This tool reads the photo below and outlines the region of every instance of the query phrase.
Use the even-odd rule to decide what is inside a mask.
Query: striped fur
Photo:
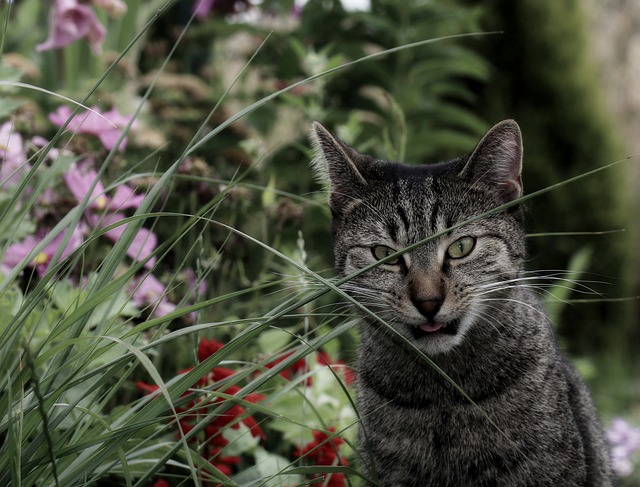
[[[358,361],[358,401],[361,420],[360,441],[369,484],[388,487],[503,486],[608,486],[613,484],[608,448],[587,388],[559,350],[546,315],[524,272],[525,244],[523,213],[516,200],[522,195],[522,141],[517,123],[507,120],[492,128],[469,156],[434,165],[406,165],[376,159],[360,153],[331,135],[321,124],[314,124],[312,135],[317,175],[328,179],[336,272],[341,276],[353,276],[343,288],[378,317],[362,313],[362,339]],[[363,273],[359,271],[387,255],[391,259]],[[423,242],[400,256],[391,255],[419,242]]]

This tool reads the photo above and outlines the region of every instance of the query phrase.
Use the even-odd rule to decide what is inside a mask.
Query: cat
[[[409,165],[377,159],[360,153],[315,122],[311,132],[315,169],[320,179],[328,179],[335,268],[341,278],[355,274],[341,288],[375,315],[363,311],[357,366],[357,394],[360,423],[359,442],[367,485],[391,487],[500,486],[578,486],[601,487],[614,485],[609,449],[587,387],[559,349],[540,301],[524,279],[525,244],[524,213],[517,200],[524,194],[521,175],[523,145],[520,128],[514,120],[504,120],[489,130],[470,155],[433,165]]]

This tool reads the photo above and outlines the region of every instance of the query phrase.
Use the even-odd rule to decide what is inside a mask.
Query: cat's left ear
[[[312,163],[317,179],[329,190],[329,205],[333,211],[337,211],[361,197],[363,188],[369,185],[366,178],[367,170],[371,160],[334,136],[323,126],[314,121],[311,133],[311,141],[315,156]]]
[[[520,198],[523,193],[523,188],[521,175],[523,147],[521,131],[517,123],[513,120],[504,120],[491,128],[478,144],[468,159],[459,177],[486,183],[495,187],[501,204]]]

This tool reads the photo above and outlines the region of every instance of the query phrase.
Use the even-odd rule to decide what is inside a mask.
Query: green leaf
[[[256,465],[238,474],[234,479],[238,484],[248,487],[250,486],[277,487],[299,485],[304,481],[304,476],[295,474],[282,474],[288,468],[290,463],[287,459],[279,455],[271,453],[263,448],[259,447],[254,451],[254,456]]]
[[[4,81],[11,81],[15,82],[20,80],[22,76],[22,71],[12,66],[7,65],[3,62],[0,62],[0,79]],[[0,87],[0,91],[5,93],[10,92],[15,92],[16,88],[9,86],[3,86],[5,87]]]
[[[255,451],[260,442],[260,438],[252,435],[250,430],[244,423],[240,422],[233,428],[226,428],[224,431],[224,438],[228,440],[229,444],[224,448],[223,453],[224,456],[239,456],[239,455]]]
[[[590,247],[584,247],[572,256],[568,266],[568,271],[561,277],[554,281],[555,283],[548,291],[545,301],[545,307],[552,323],[560,323],[561,314],[567,305],[567,301],[571,295],[580,285],[579,279],[588,268],[591,262],[592,250]]]
[[[267,354],[273,354],[285,348],[285,347],[291,340],[291,334],[278,328],[273,328],[264,331],[258,338],[258,345],[261,351]]]
[[[269,208],[273,206],[275,202],[275,194],[274,190],[276,187],[276,178],[275,173],[272,173],[269,178],[269,180],[266,187],[262,194],[262,205],[265,209]]]
[[[0,97],[0,119],[6,118],[13,114],[17,109],[26,102],[23,100],[17,99],[4,97]]]
[[[7,243],[14,243],[35,232],[36,226],[30,218],[22,212],[8,212],[7,216],[0,222],[0,239],[9,241]],[[0,190],[0,214],[9,206],[13,195],[4,190]]]

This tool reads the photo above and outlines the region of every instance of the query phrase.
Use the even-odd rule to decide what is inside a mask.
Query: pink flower
[[[130,258],[136,261],[140,261],[150,257],[157,244],[157,236],[146,228],[141,228],[134,238],[126,253]],[[116,213],[100,215],[91,214],[86,216],[90,224],[95,228],[104,228],[116,224],[125,218],[124,214]],[[126,229],[128,222],[114,227],[105,233],[105,237],[115,243],[119,240]],[[152,257],[144,263],[146,268],[152,268],[156,261],[155,257]]]
[[[214,0],[194,0],[194,4],[193,9],[195,14],[197,18],[201,20],[208,16],[209,13],[213,6]]]
[[[166,291],[165,287],[156,277],[151,274],[147,274],[137,279],[133,284],[133,293],[131,297],[132,301],[140,307],[148,306],[152,306],[155,316],[160,317],[167,315],[176,309],[176,306],[168,301],[165,295]]]
[[[610,427],[606,432],[607,438],[612,448],[612,458],[614,470],[618,476],[623,477],[631,475],[635,468],[633,458],[636,452],[640,450],[640,428],[633,426],[621,418],[614,418]]]
[[[46,154],[46,158],[51,161],[57,160],[60,155],[73,155],[69,150],[63,149],[50,148]],[[46,147],[50,142],[44,138],[40,136],[36,135],[31,138],[31,143],[38,148],[42,148]]]
[[[131,121],[131,116],[121,115],[115,108],[107,112],[101,113],[97,107],[93,107],[91,111],[87,111],[79,113],[72,118],[67,126],[67,128],[75,133],[82,133],[96,136],[107,150],[113,149],[124,128]],[[55,125],[60,127],[71,117],[72,111],[68,106],[63,105],[49,115],[49,120]],[[118,149],[121,151],[125,149],[127,141],[125,136],[120,143]]]
[[[0,188],[15,185],[19,180],[22,174],[30,169],[30,165],[27,162],[26,152],[21,135],[15,131],[13,124],[10,122],[5,122],[0,128]]]
[[[125,215],[118,211],[130,208],[138,208],[145,196],[136,194],[134,189],[126,185],[121,185],[117,187],[113,196],[106,195],[104,187],[95,170],[85,167],[74,166],[62,177],[76,201],[81,202],[90,190],[91,192],[88,209],[95,211],[85,212],[85,220],[94,228],[104,228],[116,224],[124,219]],[[157,244],[157,236],[145,228],[141,228],[134,238],[126,253],[132,260],[144,260],[150,257]],[[105,237],[113,242],[117,242],[122,236],[128,224],[123,224],[114,227],[105,232]],[[152,267],[157,259],[153,257],[145,262],[145,267]],[[95,187],[91,188],[95,181]]]
[[[107,32],[96,16],[92,8],[86,5],[81,4],[76,0],[54,0],[53,6],[50,13],[49,31],[49,35],[46,41],[36,46],[36,50],[40,52],[44,50],[61,48],[81,38],[86,38],[89,43],[94,54],[100,54],[101,50],[101,45]]]
[[[43,239],[48,232],[42,229],[35,235],[29,235],[23,241],[10,245],[6,251],[2,262],[2,266],[5,270],[14,268],[25,258],[26,258]],[[53,258],[62,244],[67,232],[62,231],[32,259],[28,266],[35,268],[41,278],[46,272]],[[73,229],[70,239],[62,250],[59,259],[60,261],[67,257],[76,249],[80,247],[83,241],[83,229],[79,226]]]
[[[145,196],[136,194],[134,189],[126,185],[121,185],[116,188],[115,194],[111,197],[105,194],[105,190],[102,182],[98,180],[93,188],[89,202],[89,208],[97,210],[103,210],[118,211],[129,208],[138,208]],[[98,175],[96,171],[91,169],[81,169],[77,165],[73,165],[69,171],[62,177],[77,202],[82,202],[94,182],[98,179]]]
[[[201,20],[208,16],[211,11],[219,15],[230,15],[239,13],[247,10],[251,7],[251,3],[247,0],[194,0],[193,10],[197,18]]]

